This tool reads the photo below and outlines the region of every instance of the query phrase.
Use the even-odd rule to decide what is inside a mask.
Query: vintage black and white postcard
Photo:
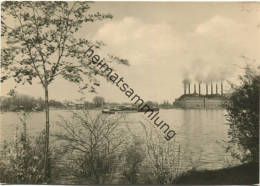
[[[0,184],[82,184],[86,185],[101,184],[136,184],[225,185],[250,185],[259,183],[259,107],[260,83],[260,2],[209,2],[103,1],[1,1],[1,56],[0,129]]]

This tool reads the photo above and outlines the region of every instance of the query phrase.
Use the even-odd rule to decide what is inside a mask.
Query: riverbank
[[[232,161],[232,159],[226,151],[217,141],[221,140],[228,141],[227,136],[228,126],[224,125],[225,121],[224,114],[226,113],[222,110],[199,110],[195,109],[191,110],[175,109],[160,109],[160,114],[170,123],[177,123],[174,127],[178,128],[178,133],[176,136],[176,142],[171,148],[177,148],[180,146],[180,155],[186,155],[181,158],[178,158],[174,155],[167,156],[163,154],[164,157],[174,159],[174,161],[180,161],[179,167],[174,166],[170,169],[178,169],[178,173],[185,170],[190,167],[189,162],[190,158],[197,155],[190,152],[198,152],[198,148],[201,153],[202,164],[201,168],[211,167],[215,165],[219,167],[225,166],[226,162],[219,160],[223,160],[220,158],[226,157]],[[139,122],[143,122],[147,128],[148,134],[150,134],[150,126],[152,127],[144,118],[142,113],[133,113],[131,114],[126,114],[122,120],[120,126],[120,130],[122,129],[121,137],[125,137],[132,134],[144,139],[146,141],[144,129]],[[16,131],[17,125],[22,130],[19,118],[20,117],[17,113],[11,112],[7,112],[0,115],[1,124],[0,129],[0,148],[3,147],[3,141],[5,140],[9,142],[13,140],[16,135]],[[59,123],[63,123],[63,121],[70,121],[73,115],[73,110],[50,110],[51,128],[51,134],[54,134],[67,131],[65,129],[60,127]],[[28,117],[27,124],[28,134],[32,136],[38,135],[45,127],[45,112],[34,112]],[[101,111],[90,110],[89,113],[93,118]],[[163,147],[169,143],[162,139],[163,145],[158,147]],[[55,138],[51,136],[50,144],[54,144]],[[179,149],[175,149],[175,151],[166,151],[172,154]],[[208,156],[209,150],[214,156]],[[130,137],[126,137],[128,145]],[[108,115],[107,119],[114,117]],[[154,136],[154,140],[158,140],[158,138]],[[159,161],[166,161],[160,158]],[[157,182],[146,182],[145,183],[155,183]],[[74,112],[79,114],[79,110]],[[204,135],[198,135],[198,133],[202,133]],[[65,183],[67,182],[59,182],[59,184]],[[161,157],[156,155],[154,158]],[[157,134],[163,137],[161,133]],[[85,136],[87,134],[83,133],[81,134]],[[132,147],[134,151],[137,148]],[[163,164],[169,165],[169,164],[164,162]],[[146,166],[147,168],[153,165]],[[157,135],[156,131],[153,133]],[[148,142],[152,142],[150,139]],[[118,116],[115,115],[116,119]]]
[[[203,170],[199,171],[195,170],[187,171],[189,172],[185,173],[177,179],[175,184],[183,184],[202,185],[207,184],[228,185],[250,185],[259,183],[259,169],[258,164],[249,163],[227,168],[216,170]]]

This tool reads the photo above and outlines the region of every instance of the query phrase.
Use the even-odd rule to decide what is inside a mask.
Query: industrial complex
[[[223,88],[223,82],[219,83],[215,83],[211,82],[210,85],[210,93],[209,90],[209,83],[194,83],[194,90],[191,94],[191,83],[189,82],[185,82],[184,80],[184,94],[175,100],[173,104],[173,105],[178,108],[191,109],[199,108],[197,109],[219,109],[223,108],[226,101],[226,99]],[[202,94],[202,89],[205,88],[205,94]],[[220,86],[220,93],[219,90],[219,84]],[[198,86],[198,90],[197,92],[197,88]]]

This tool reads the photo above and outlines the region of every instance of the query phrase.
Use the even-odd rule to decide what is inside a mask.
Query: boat
[[[121,111],[123,110],[118,107],[115,107],[110,110],[112,111],[116,111],[114,112]]]
[[[115,114],[115,111],[108,109],[104,109],[103,108],[102,113],[107,114]]]
[[[125,106],[119,106],[117,109],[118,112],[136,112],[137,111],[136,107],[129,105]]]

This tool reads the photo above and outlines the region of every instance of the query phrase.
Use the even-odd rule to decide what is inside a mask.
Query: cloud
[[[228,79],[236,76],[239,70],[236,65],[243,63],[240,56],[249,56],[255,59],[259,59],[259,55],[258,52],[254,52],[254,48],[258,45],[254,42],[257,40],[259,41],[259,37],[251,37],[258,35],[257,30],[253,25],[242,24],[231,19],[223,16],[215,15],[217,16],[212,17],[205,22],[198,25],[190,35],[188,40],[192,43],[189,47],[190,53],[189,60],[183,68],[183,76],[192,79],[196,81],[200,80],[209,81],[218,81]]]
[[[146,23],[138,19],[131,17],[126,17],[121,20],[111,22],[103,25],[96,34],[95,39],[100,40],[107,44],[106,50],[120,57],[127,58],[131,65],[125,69],[120,69],[119,72],[133,87],[135,91],[141,93],[144,97],[144,99],[157,100],[161,99],[161,91],[165,90],[166,94],[164,99],[171,99],[172,95],[171,93],[174,89],[173,80],[181,83],[181,75],[179,70],[181,67],[182,61],[178,58],[185,47],[185,43],[180,36],[175,30],[173,25],[166,23]],[[172,87],[168,85],[172,83]]]
[[[237,76],[239,69],[237,65],[243,61],[240,56],[250,56],[259,60],[259,54],[254,49],[256,45],[255,40],[260,39],[247,35],[256,36],[258,31],[250,24],[238,22],[230,18],[218,15],[216,15],[195,26],[190,33],[177,31],[174,24],[165,23],[147,23],[134,17],[126,17],[120,20],[104,24],[95,35],[95,39],[104,41],[107,45],[107,50],[120,57],[127,58],[130,62],[131,66],[125,70],[120,69],[120,73],[129,81],[134,85],[135,90],[142,93],[147,99],[161,99],[162,91],[165,99],[171,99],[180,95],[182,91],[182,87],[181,83],[184,78],[189,78],[193,81],[212,81],[233,80],[232,78]]]
[[[220,80],[225,79],[234,80],[237,76],[239,67],[245,58],[249,64],[254,58],[259,65],[260,56],[259,49],[260,45],[259,30],[257,27],[257,21],[253,21],[248,17],[232,19],[233,18],[220,15],[215,15],[198,24],[188,25],[188,29],[184,31],[186,22],[181,21],[177,24],[162,22],[150,21],[148,24],[143,17],[120,17],[119,19],[99,25],[93,39],[102,40],[106,45],[105,51],[125,59],[129,59],[130,67],[116,66],[117,71],[132,87],[141,96],[146,100],[154,100],[158,101],[171,100],[181,95],[183,91],[182,80],[187,77],[194,81],[199,80]],[[104,81],[98,91],[100,95],[111,101],[130,101],[115,86]],[[63,93],[52,95],[56,99],[68,99],[72,97],[78,97],[76,93],[68,90],[66,86],[62,89],[64,81],[56,83],[61,87],[58,89],[53,85],[53,91],[59,90]],[[33,92],[35,88],[30,88],[26,87],[26,91],[22,91],[22,93]],[[244,55],[246,58],[239,57]]]
[[[230,33],[234,33],[234,30],[230,29],[233,28],[239,29],[235,31],[241,30],[241,29],[245,26],[234,21],[233,20],[222,16],[216,15],[207,21],[198,25],[195,30],[195,33],[204,34],[210,33],[213,35],[221,35],[226,34],[230,35]]]
[[[175,52],[181,50],[183,43],[178,35],[172,26],[166,23],[152,24],[145,24],[141,21],[135,18],[131,17],[126,17],[122,19],[123,20],[108,23],[103,25],[99,30],[96,35],[96,39],[104,41],[108,45],[108,49],[118,54],[128,58],[132,63],[132,64],[139,65],[143,63],[149,63],[150,59],[157,60],[163,60],[167,59],[172,56]]]

